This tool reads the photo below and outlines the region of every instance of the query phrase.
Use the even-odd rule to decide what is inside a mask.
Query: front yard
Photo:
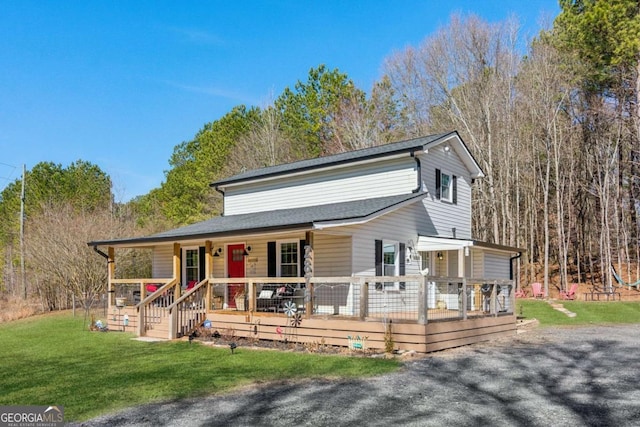
[[[228,348],[216,348],[186,341],[162,342],[143,342],[132,340],[133,335],[120,332],[88,332],[81,316],[74,318],[68,313],[56,313],[0,324],[0,358],[3,362],[0,371],[0,405],[64,405],[66,421],[83,420],[122,408],[149,402],[222,393],[244,385],[281,380],[326,377],[356,377],[376,375],[393,371],[399,368],[399,362],[390,360],[275,351],[262,351],[237,348],[233,355]]]

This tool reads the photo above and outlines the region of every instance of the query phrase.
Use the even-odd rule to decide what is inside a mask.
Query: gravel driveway
[[[620,326],[595,326],[572,328],[532,329],[511,339],[454,349],[407,361],[399,372],[378,377],[359,380],[316,380],[263,385],[226,395],[146,405],[88,421],[87,426],[328,426],[350,425],[379,426],[399,425],[408,426],[640,426],[640,324]]]

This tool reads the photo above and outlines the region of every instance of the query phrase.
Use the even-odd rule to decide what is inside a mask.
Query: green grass
[[[132,340],[132,335],[118,332],[89,332],[84,328],[82,317],[74,318],[69,314],[54,314],[0,324],[0,405],[64,405],[66,421],[79,421],[126,407],[154,401],[206,395],[223,392],[248,384],[275,380],[320,377],[355,377],[376,375],[393,371],[399,367],[399,363],[391,360],[272,351],[261,351],[238,348],[233,356],[229,350],[185,342],[161,342],[151,343]]]
[[[576,313],[576,317],[572,318],[554,309],[546,301],[526,300],[518,299],[516,303],[516,314],[526,319],[537,319],[541,326],[576,325],[599,324],[626,323],[640,323],[640,302],[592,302],[570,301],[557,301],[570,311]]]

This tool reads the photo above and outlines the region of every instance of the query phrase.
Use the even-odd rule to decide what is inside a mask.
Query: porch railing
[[[135,306],[138,311],[138,335],[141,336],[145,335],[147,331],[155,326],[161,325],[167,322],[169,312],[168,307],[173,303],[175,298],[179,293],[180,284],[177,279],[171,279],[145,298]],[[160,283],[158,280],[154,283]]]
[[[205,321],[207,310],[207,296],[209,279],[204,279],[183,295],[167,308],[170,320],[169,333],[169,339],[179,338],[190,334]]]
[[[330,316],[334,315],[365,319],[376,318],[426,323],[430,321],[452,320],[513,314],[515,305],[514,282],[510,280],[479,278],[415,276],[345,277],[313,277],[307,281],[303,278],[259,278],[209,279],[211,297],[207,304],[210,310],[227,309],[242,311],[266,311],[289,314],[293,312],[302,313],[306,316],[317,315]],[[232,298],[240,294],[242,299]]]

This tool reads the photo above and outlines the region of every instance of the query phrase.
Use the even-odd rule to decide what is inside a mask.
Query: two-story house
[[[290,340],[312,342],[322,339],[334,345],[348,345],[348,337],[367,336],[369,348],[384,348],[384,333],[392,330],[395,347],[425,352],[460,345],[515,331],[513,260],[521,255],[519,249],[475,241],[471,235],[471,194],[474,180],[484,177],[481,169],[456,131],[360,150],[249,171],[210,184],[223,195],[224,213],[220,217],[145,237],[88,242],[109,260],[110,327],[134,330],[141,335],[158,335],[170,338],[187,334],[204,322],[210,328],[233,328],[238,334],[264,339],[283,339],[283,330]],[[143,279],[115,278],[115,252],[116,248],[152,248],[152,277]]]

